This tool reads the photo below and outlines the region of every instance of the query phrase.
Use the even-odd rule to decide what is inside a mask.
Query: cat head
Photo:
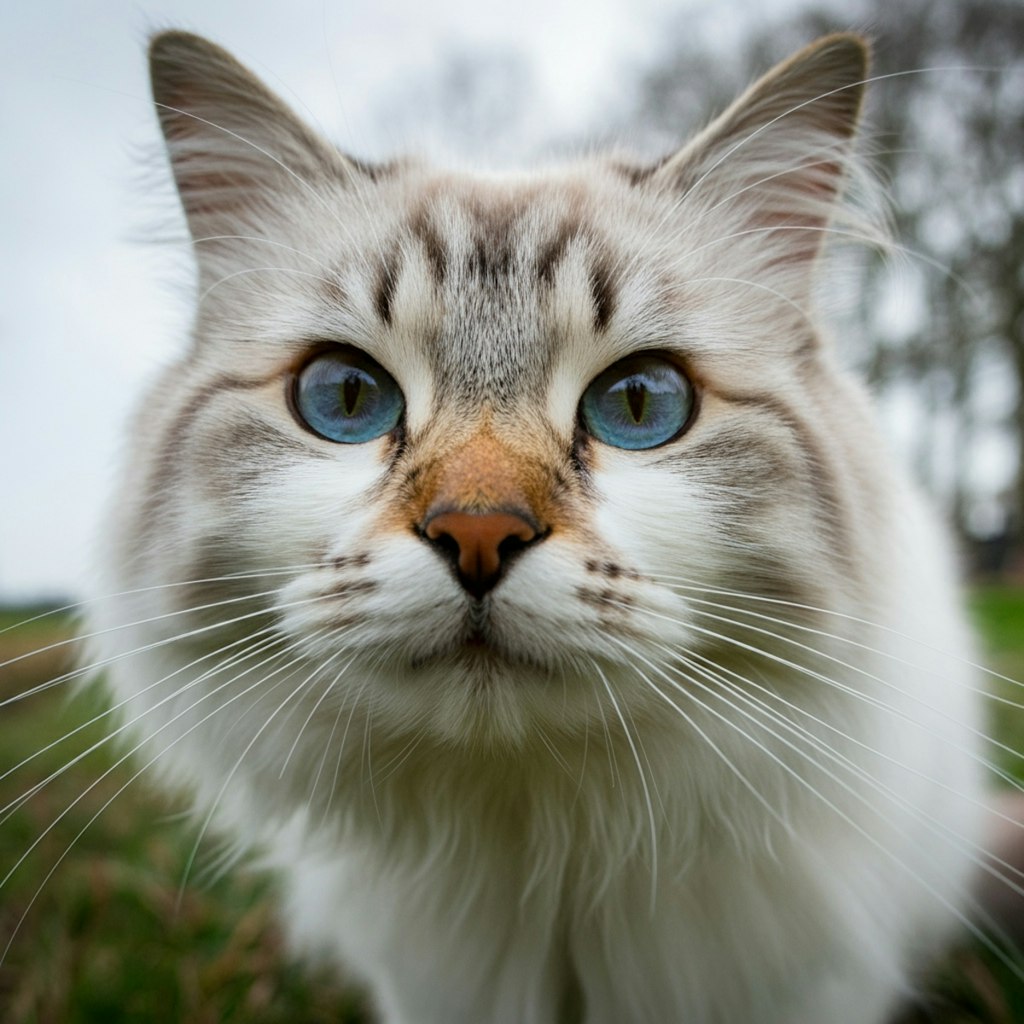
[[[769,73],[679,152],[651,167],[599,156],[544,171],[478,175],[445,171],[413,159],[369,166],[338,152],[223,50],[195,36],[172,31],[155,37],[151,50],[152,89],[198,264],[198,299],[192,349],[152,390],[134,424],[130,465],[111,532],[108,578],[133,598],[164,673],[199,679],[198,693],[235,678],[225,693],[286,679],[311,733],[352,714],[393,736],[431,734],[448,742],[525,743],[537,728],[580,736],[592,723],[654,714],[673,689],[668,669],[680,651],[744,658],[697,603],[719,590],[838,608],[870,591],[887,550],[876,455],[858,391],[835,371],[812,314],[814,272],[825,236],[853,229],[843,183],[862,172],[853,145],[867,63],[865,43],[851,34],[823,38]]]

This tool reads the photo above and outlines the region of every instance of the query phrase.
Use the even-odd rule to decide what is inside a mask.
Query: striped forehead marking
[[[617,306],[618,283],[611,254],[596,232],[574,212],[551,213],[552,227],[544,225],[544,195],[533,197],[448,198],[420,204],[377,260],[373,297],[375,311],[384,326],[392,326],[394,299],[399,280],[408,271],[411,253],[418,254],[442,300],[465,299],[465,290],[474,290],[496,315],[517,314],[524,300],[540,298],[556,286],[559,268],[573,255],[582,262],[590,293],[595,331],[606,330]]]

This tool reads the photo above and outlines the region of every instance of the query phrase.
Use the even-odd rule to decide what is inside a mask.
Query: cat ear
[[[154,36],[149,52],[152,91],[178,190],[194,237],[200,237],[231,229],[267,208],[275,192],[310,193],[328,176],[335,180],[364,175],[367,169],[342,155],[296,117],[290,109],[226,51],[199,36],[171,30]]]
[[[767,263],[807,264],[816,256],[828,225],[837,213],[837,202],[851,159],[869,61],[869,50],[863,38],[852,34],[839,34],[819,39],[762,77],[687,146],[651,172],[649,181],[680,194],[687,207],[698,211],[713,208],[718,225],[727,224],[732,232],[754,237]]]

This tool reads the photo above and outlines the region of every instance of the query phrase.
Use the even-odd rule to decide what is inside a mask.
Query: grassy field
[[[0,969],[0,1020],[9,1024],[116,1024],[121,1022],[239,1024],[355,1024],[365,1019],[356,1000],[335,977],[297,966],[286,957],[269,894],[270,880],[240,869],[219,876],[202,868],[216,863],[216,846],[202,849],[186,886],[182,885],[196,836],[177,808],[132,779],[132,767],[104,748],[87,755],[69,771],[33,794],[31,789],[106,734],[102,722],[85,726],[68,742],[33,755],[95,715],[101,707],[87,691],[70,701],[58,686],[0,708],[0,879],[24,854],[24,860],[0,886],[0,948],[14,935]],[[967,948],[957,951],[935,976],[933,1006],[909,1014],[904,1024],[961,1024],[970,1021],[1010,1024],[1024,1020],[1024,988],[988,950]],[[974,593],[973,606],[989,665],[1002,674],[1024,680],[1024,592],[990,588]],[[0,700],[23,692],[68,670],[66,648],[58,647],[0,669]],[[0,662],[20,656],[70,636],[70,622],[58,616],[0,633]],[[1024,711],[1012,716],[1005,707],[997,722],[998,735],[1009,746],[1024,750]],[[1024,778],[1020,760],[1005,754],[1002,765]],[[996,691],[1020,699],[1010,684],[999,683]],[[0,616],[0,630],[23,616]]]

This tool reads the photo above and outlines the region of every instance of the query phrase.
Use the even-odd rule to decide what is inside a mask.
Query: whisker
[[[827,639],[836,641],[886,658],[905,667],[916,668],[916,664],[885,649],[866,644],[851,637],[833,633],[790,620],[783,619],[754,611],[691,597],[686,599],[693,603],[740,614]],[[1000,696],[983,687],[971,686],[960,682],[966,689],[985,698],[1024,711],[1024,704]],[[699,608],[693,608],[693,612],[731,624],[748,628],[755,628],[740,621],[716,615]],[[783,640],[790,640],[785,635],[765,630],[767,636]],[[831,657],[823,652],[816,651],[821,657]],[[853,667],[843,662],[838,662],[845,667]]]
[[[641,660],[674,688],[740,735],[767,756],[802,787],[806,789],[848,825],[856,831],[874,847],[949,910],[964,927],[1021,981],[1024,982],[1024,970],[933,885],[911,870],[908,865],[826,796],[817,789],[803,776],[731,718],[717,711],[695,696],[693,692],[683,687],[654,663],[616,638],[611,637],[634,657]],[[814,854],[815,850],[795,833],[791,833]],[[877,813],[877,807],[866,801],[867,806]],[[822,771],[834,778],[833,774],[819,765]],[[761,727],[770,731],[762,722]]]
[[[754,593],[747,593],[701,584],[691,578],[666,574],[651,574],[654,579],[665,582],[673,589],[699,592],[737,598],[743,600],[780,606],[829,616],[871,628],[895,637],[912,642],[922,648],[1014,686],[1024,686],[1024,682],[995,671],[985,665],[974,662],[955,653],[935,646],[921,639],[879,622],[853,614],[827,608]],[[734,609],[752,615],[757,614],[748,609]],[[841,635],[825,634],[835,636],[841,640]],[[687,597],[688,601],[696,599]]]
[[[725,675],[731,676],[744,688],[754,689],[794,712],[837,735],[843,740],[910,773],[979,808],[983,809],[1015,827],[1024,828],[1024,823],[989,806],[986,802],[970,797],[938,779],[905,763],[849,733],[842,730],[834,723],[824,719],[798,704],[788,700],[779,693],[728,667],[718,664],[706,656],[695,651],[688,651],[686,655],[658,643],[661,650],[691,666],[695,670],[701,670],[695,661],[700,662],[720,678]],[[992,768],[987,761],[981,761],[981,767]]]
[[[282,778],[306,728],[327,696],[332,692],[346,672],[356,659],[357,655],[353,655],[328,683],[323,692],[311,709],[290,748],[284,760],[278,777]],[[328,664],[337,655],[332,655],[324,665]]]
[[[183,693],[227,669],[233,668],[250,657],[259,655],[280,641],[278,637],[270,637],[269,640],[262,640],[251,650],[233,655],[224,663],[207,670],[198,677],[171,692],[153,706],[93,744],[32,788],[29,792],[1,809],[5,813],[0,824],[9,819],[11,813],[48,784],[65,773],[72,767],[119,735],[139,723],[151,713],[170,701],[180,697]],[[261,662],[246,669],[202,696],[194,703],[179,713],[157,730],[159,732],[196,706],[201,701],[225,688],[243,676],[261,667],[282,653],[278,652]],[[119,761],[118,765],[144,746],[145,739]],[[296,640],[285,652],[300,645]],[[1,889],[6,879],[0,883]]]
[[[710,681],[725,687],[738,698],[763,710],[786,729],[797,733],[827,756],[860,775],[870,786],[894,799],[900,799],[915,815],[923,815],[936,826],[954,834],[937,820],[870,776],[852,760],[791,719],[770,707],[765,701],[748,692],[748,688],[756,690],[777,703],[837,735],[843,740],[915,776],[925,779],[964,802],[986,811],[990,810],[988,804],[976,799],[845,732],[833,723],[788,700],[780,694],[725,666],[718,665],[705,656],[692,651],[685,655],[658,644],[661,649]],[[1016,825],[1022,824],[1008,816],[1000,814],[1003,819]],[[1024,878],[1024,871],[1004,865],[1009,869]],[[691,675],[685,675],[686,680],[701,686]],[[725,675],[733,677],[737,682],[732,684]],[[979,845],[971,843],[973,849],[982,850]],[[693,658],[703,663],[703,668]]]
[[[600,678],[621,726],[636,765],[644,796],[649,822],[651,884],[650,899],[650,912],[653,917],[657,901],[658,849],[656,824],[652,799],[645,772],[631,731],[608,679],[598,662],[594,659],[592,663]]]
[[[392,776],[405,764],[427,736],[427,731],[421,728],[391,760],[384,765],[378,775],[379,781],[383,782]]]
[[[96,724],[104,718],[114,715],[133,700],[135,696],[142,695],[159,686],[175,676],[210,658],[214,657],[233,647],[243,644],[249,644],[257,638],[273,632],[272,626],[258,632],[235,641],[230,644],[205,654],[169,673],[140,690],[138,694],[115,703],[48,744],[36,750],[16,765],[0,774],[0,782],[27,766],[36,758],[48,752],[80,732]],[[123,724],[79,756],[78,761],[131,727],[138,718]],[[178,690],[154,706],[153,710],[182,691]],[[64,772],[69,765],[46,780],[47,783]],[[236,659],[251,656],[251,648],[243,655],[232,656]],[[208,675],[203,675],[188,686],[206,679]],[[6,812],[11,805],[0,809],[0,813]],[[274,643],[273,636],[266,644]]]
[[[227,700],[174,739],[130,777],[100,808],[90,819],[54,863],[29,901],[0,957],[0,963],[5,961],[16,936],[29,912],[53,874],[68,855],[75,844],[104,811],[135,781],[181,740],[229,705],[265,682],[264,677],[227,699]],[[146,739],[137,744],[84,789],[34,840],[0,882],[1,890],[14,874],[51,831],[93,790],[157,735],[175,723],[178,719],[192,711],[200,703],[221,690],[235,680],[230,680],[201,696],[188,707],[182,710],[161,725]]]
[[[0,663],[1,669],[37,655],[59,649],[74,643],[80,643],[127,629],[163,621],[177,616],[190,614],[224,606],[274,595],[280,591],[276,588],[272,590],[243,595],[171,611],[83,634],[52,643],[27,653],[9,659]]]
[[[791,710],[804,713],[803,709],[734,672],[728,672],[741,681],[743,686],[730,683],[721,673],[729,670],[703,669],[684,656],[679,659],[710,681],[723,686],[737,699],[763,713],[778,724],[898,806],[901,811],[908,812],[932,832],[951,841],[958,850],[966,854],[974,865],[1006,885],[1024,898],[1024,888],[998,870],[995,865],[1024,880],[1024,871],[993,854],[981,845],[961,835],[893,789],[881,783],[855,762],[771,707],[764,701],[746,692],[744,686],[752,686],[775,698]],[[941,788],[970,804],[988,811],[988,806],[895,759],[862,743],[831,724],[811,715],[812,719],[835,732],[842,738],[863,748],[906,771],[939,784]],[[690,675],[684,675],[684,679],[717,696],[722,696],[701,684]],[[835,780],[873,810],[878,809],[840,781]],[[728,706],[749,718],[748,714],[728,701]],[[811,764],[831,775],[821,764],[808,758]],[[1022,824],[1004,815],[999,815],[1016,824]],[[771,731],[773,736],[785,742],[784,738]],[[750,718],[763,727],[763,722]],[[796,751],[806,758],[806,752]]]
[[[696,632],[746,651],[821,682],[862,702],[896,716],[916,727],[921,724],[910,715],[878,698],[766,649],[749,644],[736,637],[703,627],[691,621],[684,622],[648,609],[650,616],[686,626]],[[805,645],[791,638],[745,623],[724,619],[726,623],[755,631],[786,642],[824,659],[831,661],[907,698],[934,714],[954,724],[987,743],[1016,757],[1022,756],[1018,751],[980,730],[962,723],[920,697],[861,667]],[[1019,791],[1024,792],[1024,785],[1007,772],[969,748],[950,743],[951,748],[967,756]],[[631,611],[631,605],[609,600],[609,604]]]
[[[322,664],[317,664],[298,686],[291,689],[275,710],[269,715],[242,750],[211,803],[187,860],[179,888],[177,905],[179,909],[187,885],[187,881],[202,841],[230,785],[246,756],[280,712],[309,685],[326,666],[329,662]],[[262,695],[260,700],[292,678],[306,660],[301,654],[274,672],[280,671],[292,667],[292,671]],[[250,704],[246,711],[251,711],[254,705]],[[320,635],[326,635],[327,629],[321,631]]]
[[[700,612],[705,616],[727,624],[750,630],[794,646],[806,652],[834,663],[913,701],[920,706],[946,720],[954,723],[985,742],[1018,758],[1024,756],[1013,748],[978,729],[958,722],[956,718],[929,703],[923,698],[862,667],[773,631],[708,612]],[[735,638],[712,631],[691,623],[692,628],[707,635],[729,642],[809,675],[837,689],[898,714],[916,725],[916,721],[881,701],[835,679],[775,655],[764,649],[747,645]],[[1013,786],[1024,792],[1024,785],[974,752],[956,745],[957,750],[966,753]],[[969,687],[974,692],[984,692]]]
[[[208,584],[260,578],[266,576],[289,574],[305,570],[328,567],[332,564],[328,561],[276,567],[264,570],[247,570],[214,577],[207,577],[149,585],[116,592],[100,594],[61,606],[48,609],[38,614],[1,628],[0,634],[19,629],[47,618],[69,613],[96,604],[109,602],[122,598],[163,590]],[[85,639],[80,636],[75,636],[72,640]]]
[[[222,629],[251,619],[269,615],[307,604],[325,600],[325,596],[321,595],[275,605],[197,628],[152,642],[99,660],[85,666],[75,669],[0,701],[0,709],[8,705],[28,698],[67,682],[95,673],[98,669],[106,667],[119,661],[215,630]],[[91,634],[82,639],[90,639],[128,627],[114,627]],[[176,612],[131,624],[139,625],[164,619]],[[55,644],[30,653],[27,657],[62,645]],[[0,669],[21,658],[0,665]]]
[[[347,738],[357,709],[363,694],[370,681],[368,676],[354,696],[345,728],[340,739],[337,758],[335,764],[331,787],[322,819],[322,823],[327,821],[338,785]],[[335,728],[341,715],[344,705],[342,704],[339,709],[335,722]],[[333,737],[336,729],[332,728],[331,737]],[[325,747],[324,757],[329,748]]]

